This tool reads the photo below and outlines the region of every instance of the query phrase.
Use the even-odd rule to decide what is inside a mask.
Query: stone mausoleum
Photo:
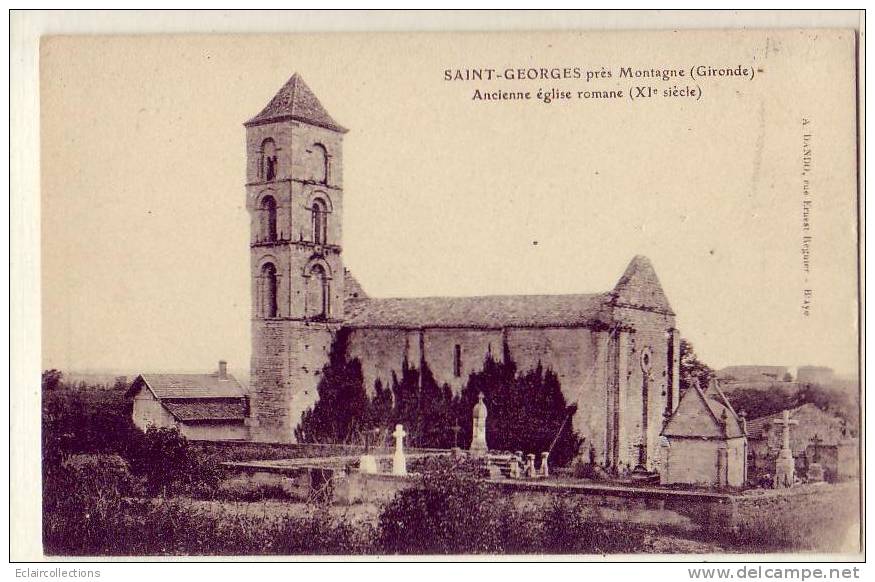
[[[315,403],[320,375],[338,330],[349,330],[348,356],[360,358],[368,389],[379,379],[388,386],[393,371],[400,374],[402,362],[427,362],[439,384],[446,383],[458,391],[490,353],[500,358],[505,344],[521,371],[540,362],[557,373],[568,403],[578,403],[573,426],[593,446],[598,462],[614,467],[657,468],[660,431],[678,403],[679,334],[675,328],[675,316],[649,260],[641,255],[632,259],[613,289],[598,293],[568,295],[399,298],[369,298],[343,264],[343,139],[347,130],[333,119],[297,73],[293,75],[259,114],[245,123],[247,144],[246,203],[251,219],[252,345],[250,406],[252,439],[290,442],[303,412]]]

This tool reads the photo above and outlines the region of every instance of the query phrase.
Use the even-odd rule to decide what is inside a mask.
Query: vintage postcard
[[[550,556],[701,560],[726,555],[862,560],[858,110],[858,32],[850,29],[237,35],[45,36],[39,45],[42,362],[42,552],[46,559],[186,556],[543,559]]]

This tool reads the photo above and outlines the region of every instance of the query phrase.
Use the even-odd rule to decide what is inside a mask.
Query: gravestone
[[[816,434],[811,440],[814,446],[813,457],[813,462],[809,465],[806,476],[809,482],[820,482],[824,481],[824,469],[820,462],[820,444],[824,441]]]
[[[517,479],[521,477],[522,466],[521,457],[521,453],[518,452],[512,456],[509,462],[509,477],[513,479]]]
[[[471,453],[477,456],[484,455],[488,452],[488,447],[486,439],[486,425],[487,409],[484,402],[484,396],[482,392],[478,396],[478,401],[473,408],[472,415],[472,420],[473,424],[472,431],[472,442],[470,448]]]
[[[548,460],[549,456],[549,452],[542,452],[541,457],[541,476],[546,477],[550,476],[549,475]]]
[[[365,436],[365,443],[366,449],[363,455],[360,456],[359,465],[359,473],[364,474],[374,474],[378,473],[378,468],[376,459],[370,452],[371,440],[367,434]],[[373,429],[374,440],[376,443],[376,440],[379,429]]]
[[[376,458],[370,454],[364,454],[360,456],[359,465],[359,473],[366,474],[374,474],[378,473]]]
[[[773,482],[773,488],[787,488],[792,487],[795,481],[795,463],[790,446],[790,426],[798,424],[798,421],[790,419],[788,410],[784,410],[782,418],[774,420],[773,423],[783,427],[782,443],[782,447],[776,460],[775,478]]]
[[[397,424],[392,436],[395,438],[395,449],[393,458],[392,475],[407,475],[406,458],[403,449],[403,439],[407,434],[404,429],[402,424]]]
[[[537,477],[537,471],[535,465],[535,456],[533,453],[529,453],[526,458],[525,476],[531,478]]]

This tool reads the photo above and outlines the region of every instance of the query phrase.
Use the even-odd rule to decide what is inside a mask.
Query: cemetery
[[[481,392],[471,414],[472,438],[468,449],[405,449],[404,439],[407,435],[402,424],[396,425],[392,433],[393,447],[365,448],[361,454],[348,450],[340,454],[313,455],[301,458],[237,461],[224,463],[231,476],[228,481],[237,487],[274,487],[297,499],[319,499],[334,505],[385,504],[399,492],[417,486],[419,473],[428,459],[473,460],[481,466],[480,477],[485,485],[513,503],[521,506],[544,508],[555,497],[570,498],[597,520],[659,527],[668,526],[677,530],[718,534],[757,524],[773,511],[817,511],[816,505],[825,510],[856,492],[856,484],[848,481],[833,486],[824,482],[823,471],[818,463],[811,463],[805,476],[797,474],[789,446],[791,430],[799,423],[790,419],[788,411],[772,422],[782,430],[784,444],[774,463],[774,479],[765,487],[742,482],[735,484],[660,483],[659,479],[643,479],[634,471],[625,475],[612,475],[597,466],[581,472],[579,465],[551,469],[549,452],[490,451],[486,431],[488,411]],[[688,393],[702,395],[702,391],[696,387]],[[738,470],[746,474],[746,466]]]

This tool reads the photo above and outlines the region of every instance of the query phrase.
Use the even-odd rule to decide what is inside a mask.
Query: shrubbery
[[[448,384],[439,385],[425,361],[418,368],[403,360],[400,378],[393,372],[391,386],[385,387],[378,380],[370,397],[366,394],[360,360],[347,358],[347,335],[339,332],[317,388],[319,398],[314,407],[304,412],[295,433],[298,442],[335,443],[363,442],[372,432],[380,433],[376,444],[384,444],[395,424],[403,424],[408,435],[408,446],[426,448],[449,448],[455,445],[467,446],[472,436],[472,409],[482,391],[488,409],[487,438],[491,448],[498,450],[532,452],[538,454],[550,450],[552,465],[566,465],[579,451],[582,441],[573,429],[572,419],[577,406],[566,404],[557,374],[539,364],[533,370],[519,372],[506,344],[500,361],[490,355],[485,359],[482,370],[471,374],[463,390],[455,395]],[[454,434],[453,427],[458,427],[458,434]]]
[[[461,554],[586,553],[635,552],[644,546],[644,531],[620,524],[607,524],[591,518],[583,505],[559,498],[551,498],[547,506],[521,508],[476,477],[484,469],[475,462],[436,458],[428,466],[418,486],[400,492],[384,509],[380,517],[380,549],[386,553],[409,554]]]
[[[327,506],[311,505],[303,516],[265,517],[197,508],[186,498],[143,497],[142,485],[117,458],[101,455],[82,463],[68,463],[52,472],[46,484],[44,503],[44,550],[47,555],[264,555],[337,554],[594,553],[634,550],[641,547],[643,532],[617,525],[607,526],[587,519],[581,507],[567,501],[556,501],[544,508],[519,508],[476,478],[483,468],[469,461],[432,460],[417,486],[398,494],[382,511],[378,525],[332,516]]]
[[[129,474],[121,473],[99,461],[89,466],[64,466],[54,473],[45,490],[43,517],[44,552],[48,555],[96,556],[105,555],[167,555],[352,554],[366,552],[375,536],[366,526],[354,526],[329,515],[326,509],[315,507],[302,517],[267,518],[195,509],[185,498],[172,499],[135,497],[137,482]]]

